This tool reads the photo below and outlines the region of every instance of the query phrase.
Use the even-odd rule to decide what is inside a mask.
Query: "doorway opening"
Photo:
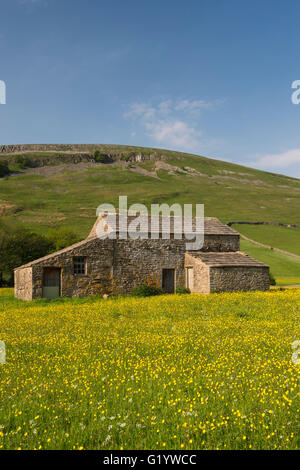
[[[50,268],[44,268],[43,273],[43,298],[54,299],[59,297],[60,296],[61,286],[61,281],[60,283],[61,277],[61,270],[62,269],[58,268],[48,267]]]
[[[194,271],[193,267],[187,267],[186,270],[186,287],[192,291],[194,287]]]
[[[163,269],[162,272],[162,288],[165,293],[174,293],[175,289],[175,269]]]

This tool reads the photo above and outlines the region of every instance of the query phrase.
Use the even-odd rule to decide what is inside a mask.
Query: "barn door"
[[[173,269],[163,269],[162,276],[162,288],[165,293],[174,293],[175,281],[175,270]]]
[[[50,299],[54,299],[60,296],[60,275],[61,271],[60,268],[44,268],[43,275],[43,297],[46,298]]]
[[[187,268],[186,269],[186,287],[190,289],[192,292],[192,290],[194,287],[194,276],[193,267],[189,267]]]

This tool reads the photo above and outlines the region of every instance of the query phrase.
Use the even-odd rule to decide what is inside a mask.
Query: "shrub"
[[[189,294],[191,293],[190,289],[184,286],[178,286],[176,289],[176,294]]]
[[[120,158],[121,161],[129,162],[130,160],[130,156],[126,155],[122,155]]]
[[[38,166],[36,162],[32,159],[26,156],[20,155],[18,155],[15,160],[15,161],[22,169],[31,168]]]
[[[7,176],[10,172],[8,165],[9,164],[5,161],[1,162],[0,163],[0,177],[2,177]]]
[[[102,153],[98,150],[97,149],[94,153],[94,158],[95,162],[100,163],[111,163],[112,161],[112,160],[109,156],[105,154],[100,154]]]
[[[41,235],[29,232],[20,227],[2,223],[0,226],[0,277],[2,285],[13,285],[13,272],[14,268],[46,255],[52,250],[52,243],[45,237]]]
[[[78,242],[79,240],[78,236],[74,233],[72,229],[67,227],[62,227],[60,228],[55,230],[55,229],[50,230],[47,235],[48,240],[52,243],[53,247],[53,250],[57,251]]]
[[[137,297],[145,297],[159,295],[163,294],[163,291],[160,289],[153,286],[141,285],[134,287],[132,294]]]
[[[275,286],[276,285],[276,281],[274,277],[270,271],[269,277],[270,275],[270,284],[271,286]]]

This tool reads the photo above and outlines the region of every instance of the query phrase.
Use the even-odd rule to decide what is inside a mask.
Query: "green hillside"
[[[249,238],[262,243],[267,244],[272,247],[279,248],[286,251],[291,252],[300,256],[300,229],[289,227],[290,228],[282,227],[259,225],[240,225],[236,224],[231,226],[233,228]]]
[[[295,284],[300,284],[300,259],[294,258],[289,256],[282,253],[275,252],[255,245],[245,240],[241,240],[241,250],[247,253],[251,256],[261,261],[270,266],[271,272],[275,279],[278,285]]]
[[[95,219],[95,213],[98,205],[105,202],[117,205],[119,195],[127,195],[129,204],[137,202],[150,206],[151,203],[205,203],[205,216],[215,216],[224,222],[245,220],[250,221],[267,221],[300,224],[300,180],[286,176],[269,173],[209,158],[165,150],[134,147],[102,145],[72,146],[27,146],[1,147],[0,162],[7,161],[11,174],[0,179],[0,215],[11,216],[29,228],[42,234],[50,228],[65,226],[72,228],[82,238],[87,235]],[[300,230],[269,227],[264,226],[254,227],[238,225],[234,228],[261,242],[300,254]],[[300,277],[300,270],[294,271],[291,267],[291,272]],[[98,161],[94,161],[96,149]]]

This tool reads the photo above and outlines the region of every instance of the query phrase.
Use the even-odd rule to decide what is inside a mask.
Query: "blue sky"
[[[159,0],[0,0],[0,80],[5,81],[7,89],[6,104],[0,106],[0,144],[33,143],[109,143],[150,146],[185,151],[290,175],[300,177],[300,106],[292,103],[292,82],[300,78],[299,46],[300,42],[300,3],[295,1],[257,0],[249,2],[238,0]]]

